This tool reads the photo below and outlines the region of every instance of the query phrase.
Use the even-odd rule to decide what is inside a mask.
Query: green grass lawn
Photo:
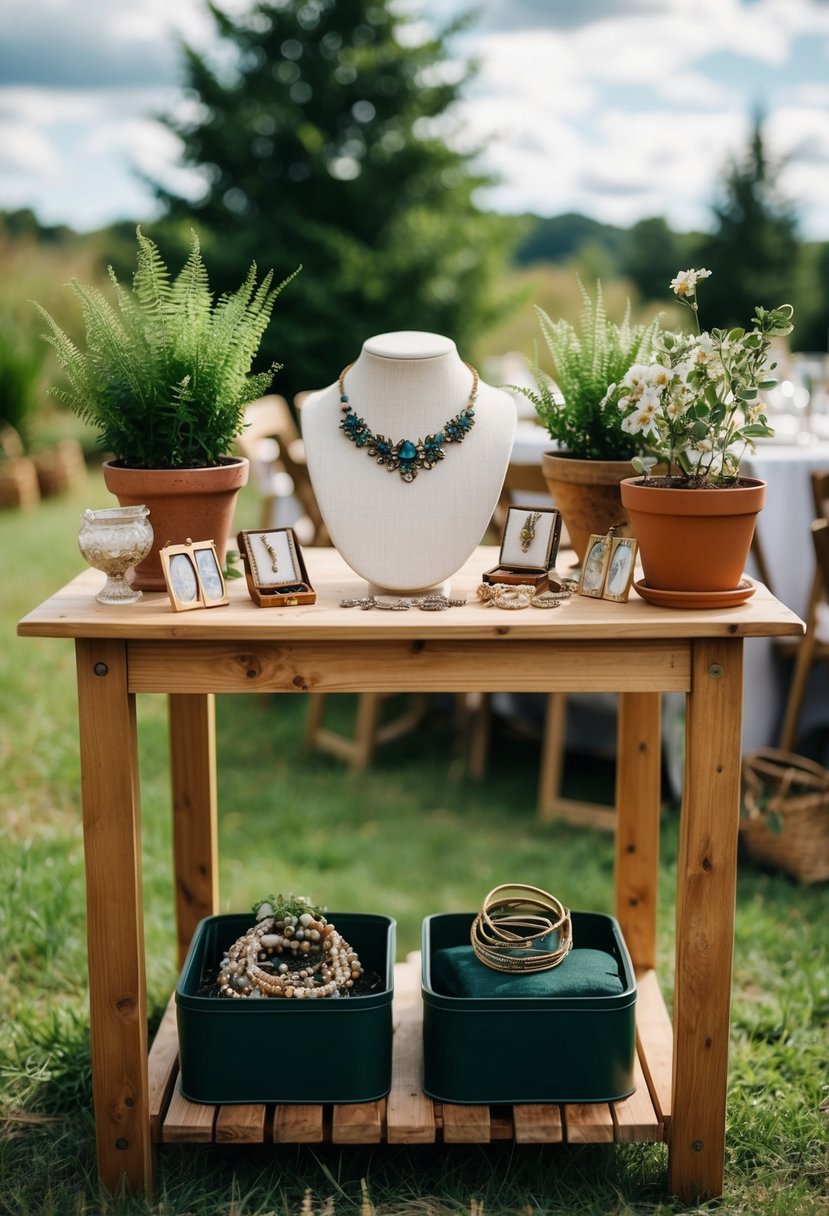
[[[0,599],[0,796],[3,802],[0,847],[0,1213],[21,1216],[138,1213],[229,1216],[302,1213],[306,1216],[407,1216],[670,1213],[683,1210],[663,1196],[664,1147],[628,1144],[574,1149],[494,1146],[455,1149],[161,1148],[156,1204],[98,1196],[89,1077],[83,874],[73,648],[67,641],[15,638],[15,622],[82,567],[76,544],[79,510],[109,501],[95,474],[75,498],[46,502],[32,515],[0,514],[0,544],[5,572]],[[301,750],[307,703],[300,696],[219,698],[218,723],[222,910],[243,911],[269,891],[298,891],[331,907],[389,913],[397,919],[399,954],[418,948],[421,917],[431,911],[472,910],[495,883],[516,880],[546,887],[577,908],[612,911],[612,839],[598,832],[537,823],[534,807],[538,770],[537,744],[497,733],[488,778],[479,784],[466,778],[448,703],[422,734],[387,746],[367,776],[350,775],[334,760]],[[742,865],[739,876],[725,1196],[711,1211],[768,1216],[810,1216],[829,1211],[826,1114],[829,995],[829,884],[811,888]],[[150,1024],[155,1025],[175,981],[165,704],[160,696],[139,699]],[[660,977],[670,998],[676,812],[664,812],[660,917]],[[590,796],[609,788],[609,775],[589,766],[570,793],[592,786]],[[239,526],[255,524],[255,503],[248,496],[241,503]],[[332,710],[346,724],[354,703],[343,697]],[[313,1050],[313,1044],[274,1044],[274,1050]]]

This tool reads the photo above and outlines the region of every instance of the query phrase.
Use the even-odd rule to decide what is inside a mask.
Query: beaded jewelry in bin
[[[323,998],[346,993],[362,975],[363,968],[356,953],[320,911],[300,900],[276,907],[268,900],[255,906],[256,924],[228,948],[220,964],[217,982],[220,996],[239,999],[262,997],[293,999]]]

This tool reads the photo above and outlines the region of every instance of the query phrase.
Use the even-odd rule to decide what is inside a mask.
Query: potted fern
[[[81,351],[43,308],[36,304],[51,328],[45,339],[53,345],[69,386],[51,392],[99,430],[99,445],[113,456],[103,465],[106,484],[124,506],[148,504],[155,537],[154,547],[131,577],[136,589],[161,590],[165,585],[157,549],[192,538],[213,539],[223,563],[236,497],[248,478],[248,460],[228,455],[244,427],[245,407],[266,391],[279,364],[255,375],[250,370],[276,299],[293,275],[275,287],[271,271],[258,283],[255,263],[238,289],[214,301],[195,232],[187,262],[174,280],[153,241],[137,229],[137,265],[131,291],[122,286],[111,267],[108,273],[116,294],[114,307],[98,289],[73,281],[71,286],[80,301],[86,332],[86,349]]]
[[[631,366],[648,357],[659,326],[658,316],[647,325],[631,325],[629,300],[621,324],[613,323],[607,315],[600,282],[594,300],[579,280],[582,305],[578,329],[564,319],[554,322],[541,308],[535,307],[542,335],[553,366],[554,380],[541,368],[537,357],[530,365],[536,388],[514,386],[533,403],[541,422],[561,448],[542,455],[542,471],[581,562],[591,533],[605,533],[611,525],[621,525],[620,534],[628,521],[620,500],[618,484],[631,473],[631,458],[645,451],[645,440],[622,429],[623,416],[615,404],[606,401],[608,385],[619,382]]]

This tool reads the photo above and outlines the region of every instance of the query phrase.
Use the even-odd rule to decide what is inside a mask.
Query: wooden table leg
[[[211,694],[171,694],[168,699],[173,813],[173,841],[177,939],[179,964],[183,963],[196,926],[201,919],[218,911],[218,867],[215,723],[215,697]]]
[[[115,1193],[123,1183],[132,1191],[152,1193],[153,1161],[148,1109],[147,1018],[141,863],[140,814],[135,698],[127,690],[126,642],[85,640],[76,641],[82,793],[87,902],[91,1046],[98,1168],[103,1187]]]
[[[617,740],[616,797],[616,914],[636,970],[655,968],[656,959],[656,915],[658,884],[661,784],[661,699],[658,693],[624,693],[619,696]]]
[[[712,639],[693,643],[691,691],[687,699],[685,780],[677,873],[676,964],[673,1018],[674,1034],[673,1118],[669,1149],[669,1186],[684,1201],[697,1202],[720,1196],[723,1186],[727,1070],[735,901],[741,743],[742,675],[742,639]]]

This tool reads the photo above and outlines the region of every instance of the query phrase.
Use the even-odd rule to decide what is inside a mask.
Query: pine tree
[[[446,139],[445,126],[471,72],[449,58],[454,27],[414,44],[391,0],[268,0],[235,19],[209,5],[226,53],[219,68],[191,48],[184,48],[187,82],[199,105],[191,123],[168,121],[183,139],[185,164],[204,171],[206,191],[196,204],[159,189],[172,219],[187,217],[201,232],[212,279],[221,285],[238,277],[238,267],[255,260],[282,278],[302,262],[304,269],[263,344],[263,357],[270,357],[269,337],[285,366],[276,386],[281,393],[328,383],[371,334],[397,329],[426,329],[448,334],[464,352],[497,312],[491,300],[493,274],[506,255],[508,223],[478,211],[473,194],[487,180],[473,170],[474,153],[457,151]]]
[[[748,325],[758,304],[771,307],[793,299],[798,249],[797,226],[793,208],[783,197],[778,186],[779,167],[770,159],[765,146],[761,119],[757,117],[747,148],[741,157],[735,159],[724,174],[722,199],[714,208],[717,226],[712,236],[702,241],[696,262],[714,272],[710,284],[706,284],[706,314],[717,319],[717,325]]]

